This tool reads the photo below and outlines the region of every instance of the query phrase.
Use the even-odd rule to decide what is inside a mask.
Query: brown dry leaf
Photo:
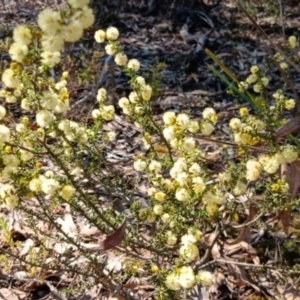
[[[291,286],[283,286],[278,284],[277,287],[278,292],[279,292],[282,297],[281,299],[288,300],[300,300],[300,291],[296,289]]]
[[[291,163],[290,167],[287,166],[287,164],[281,165],[281,177],[287,181],[289,185],[289,193],[290,195],[287,201],[289,202],[294,199],[297,193],[300,186],[300,161],[296,161]],[[283,226],[283,229],[286,234],[288,234],[291,220],[291,209],[288,209],[284,210],[278,211],[278,217],[281,221]]]
[[[241,257],[240,261],[244,261],[248,258],[252,258],[251,259],[255,265],[260,265],[260,260],[258,256],[257,255],[257,251],[248,243],[244,241],[234,245],[230,245],[226,244],[224,245],[224,249],[226,252],[226,257],[229,257],[231,252],[233,254],[242,250],[244,255],[242,256]]]
[[[227,242],[228,245],[234,245],[239,243],[244,240],[247,235],[248,234],[250,230],[249,226],[244,226],[246,227],[243,227],[242,231],[238,237],[233,241],[231,242]],[[257,211],[257,208],[252,204],[250,204],[249,210],[249,214],[245,222],[245,224],[246,224],[252,221]]]
[[[3,289],[0,289],[0,299],[9,300],[22,300],[27,298],[27,294],[23,292],[18,290],[14,290],[5,288],[1,288]]]
[[[126,298],[122,297],[124,296],[114,294],[112,295],[111,296],[112,293],[108,291],[101,294],[101,297],[102,295],[101,299],[116,300],[126,300]],[[96,298],[99,299],[101,298]]]
[[[125,233],[126,225],[126,219],[124,219],[124,220],[120,227],[115,230],[115,232],[110,235],[108,235],[101,241],[99,241],[99,246],[100,250],[108,250],[113,248],[120,244],[123,239]]]
[[[279,128],[275,134],[275,138],[280,139],[278,138],[284,137],[289,134],[293,132],[294,132],[300,128],[300,122],[299,118],[294,118],[289,121],[289,122],[285,124],[280,128]]]
[[[254,289],[259,292],[261,292],[261,290],[249,276],[246,272],[245,269],[245,267],[231,264],[229,264],[229,266],[235,274],[240,280],[236,281],[240,284],[242,282],[248,286],[250,286]]]

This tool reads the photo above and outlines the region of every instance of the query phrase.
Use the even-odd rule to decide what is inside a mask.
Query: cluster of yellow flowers
[[[252,86],[254,92],[259,93],[261,92],[268,86],[269,80],[267,77],[263,76],[261,76],[259,67],[257,66],[252,66],[250,69],[251,74],[247,77],[245,81],[243,81],[239,82],[239,88],[242,92],[243,91],[248,89],[250,85],[253,85],[253,88]]]
[[[203,112],[202,111],[203,120],[200,122],[195,121],[190,119],[188,115],[184,113],[181,113],[177,115],[173,112],[166,112],[163,117],[163,119],[165,126],[163,130],[163,134],[165,138],[170,144],[172,147],[176,148],[180,147],[179,138],[185,133],[200,133],[207,136],[211,135],[214,130],[214,126],[218,119],[216,113],[213,108],[205,108]],[[191,151],[195,148],[195,142],[191,139],[186,139],[182,146]]]
[[[50,8],[43,10],[38,16],[38,24],[42,32],[25,25],[17,26],[13,33],[14,42],[9,49],[9,53],[13,61],[10,66],[2,74],[2,80],[6,87],[0,91],[0,97],[4,99],[6,103],[20,103],[23,110],[35,113],[35,119],[37,127],[32,130],[27,117],[23,117],[19,123],[14,128],[4,125],[9,118],[6,108],[0,104],[0,119],[4,121],[0,126],[0,144],[9,143],[13,145],[1,148],[1,153],[3,165],[1,171],[1,188],[4,192],[2,194],[8,208],[12,209],[17,206],[19,197],[14,195],[14,191],[18,190],[14,181],[16,177],[27,176],[21,181],[28,182],[27,194],[39,195],[40,193],[51,196],[59,196],[68,202],[74,194],[75,190],[71,185],[66,184],[66,179],[50,173],[40,175],[37,167],[37,172],[33,170],[30,174],[24,167],[29,160],[33,166],[38,158],[35,154],[44,151],[43,144],[46,138],[55,138],[62,146],[59,152],[67,158],[75,154],[71,143],[76,142],[78,146],[87,144],[90,138],[96,135],[80,123],[63,118],[63,114],[70,108],[69,93],[67,86],[68,72],[63,72],[61,78],[56,82],[45,73],[45,65],[52,67],[60,62],[60,54],[65,42],[74,42],[81,38],[83,31],[94,23],[94,16],[92,11],[88,6],[89,0],[69,0],[69,10],[63,14]],[[99,109],[92,112],[93,117],[101,122],[112,120],[114,116],[114,106],[105,104],[106,98],[106,89],[99,89],[97,96],[99,104]],[[102,136],[104,141],[113,141],[116,135],[114,132]],[[72,176],[80,176],[81,169],[76,168],[70,171]]]
[[[133,91],[126,97],[119,98],[118,103],[124,114],[139,128],[143,130],[143,143],[146,150],[154,146],[151,130],[159,135],[160,142],[165,145],[168,151],[167,158],[161,159],[152,152],[150,157],[138,157],[133,164],[134,170],[144,173],[149,179],[147,193],[151,200],[151,207],[139,209],[139,217],[149,223],[158,222],[158,231],[161,227],[159,238],[172,252],[178,246],[177,267],[166,275],[164,285],[171,290],[190,289],[196,282],[208,287],[212,284],[213,274],[208,271],[201,271],[196,274],[190,265],[199,258],[199,243],[202,238],[202,231],[195,227],[191,227],[187,208],[193,208],[199,204],[206,209],[206,215],[211,216],[230,200],[247,193],[249,182],[257,181],[263,172],[267,175],[276,174],[281,164],[290,163],[298,159],[298,148],[290,145],[281,146],[276,153],[260,155],[257,159],[248,157],[241,164],[241,168],[245,173],[237,177],[229,167],[212,180],[204,162],[205,156],[192,134],[209,136],[214,132],[218,117],[216,111],[210,107],[203,109],[201,121],[191,120],[187,113],[164,112],[162,123],[151,120],[154,124],[149,131],[147,114],[151,111],[152,88],[142,76],[136,75],[142,64],[135,58],[129,59],[118,44],[119,32],[114,26],[106,29],[96,31],[94,37],[97,43],[107,42],[105,50],[108,55],[114,56],[115,63],[124,69],[130,80]],[[56,143],[60,143],[61,147],[56,154],[69,162],[74,155],[73,143],[79,147],[88,145],[99,133],[77,122],[63,118],[62,114],[69,110],[68,73],[64,72],[58,81],[47,77],[45,71],[59,63],[65,42],[74,42],[80,39],[84,30],[92,25],[94,21],[93,11],[88,7],[88,0],[68,0],[70,10],[62,14],[49,8],[42,11],[38,17],[38,24],[42,32],[40,36],[33,28],[23,25],[16,28],[13,33],[14,41],[9,50],[9,54],[14,62],[1,75],[6,88],[0,91],[0,97],[5,99],[6,104],[20,102],[22,110],[34,112],[37,128],[31,131],[28,118],[23,117],[14,129],[0,123],[0,143],[1,165],[0,198],[10,210],[17,206],[22,195],[16,194],[18,181],[14,181],[16,175],[21,177],[26,173],[22,188],[26,185],[25,191],[36,196],[58,197],[66,201],[71,201],[76,191],[75,187],[67,180],[66,176],[49,171],[41,174],[37,154],[50,147],[45,138],[55,138]],[[241,108],[240,117],[231,119],[229,125],[235,143],[244,146],[252,146],[262,141],[267,131],[267,124],[257,117],[250,115],[247,108]],[[107,90],[99,87],[96,97],[99,106],[91,112],[96,125],[113,120],[115,112],[114,105],[107,105]],[[261,93],[269,84],[268,78],[262,75],[258,66],[251,66],[249,77],[239,83],[239,90],[246,91],[251,84],[255,93]],[[273,94],[276,103],[270,109],[274,111],[292,110],[295,106],[295,100],[285,97],[280,89]],[[276,192],[288,192],[288,185],[283,179],[270,183],[270,190]],[[69,175],[76,179],[80,177],[83,171],[79,166],[71,169]],[[28,66],[29,61],[40,64],[38,68],[31,68],[28,74],[22,70],[22,66]],[[112,141],[117,137],[113,131],[103,135],[102,142]],[[7,120],[7,108],[0,105],[0,120]],[[296,47],[296,37],[290,37],[288,42],[291,49]],[[36,168],[28,172],[25,165],[29,162]]]
[[[102,43],[106,41],[109,43],[105,46],[105,50],[108,55],[114,55],[114,60],[117,65],[125,68],[125,71],[129,72],[130,75],[135,75],[132,79],[131,84],[134,90],[127,97],[123,97],[119,99],[118,103],[124,114],[130,116],[137,115],[141,116],[144,112],[144,103],[150,100],[152,95],[152,87],[146,83],[145,79],[141,76],[136,76],[136,72],[138,72],[141,66],[139,61],[134,58],[128,60],[127,55],[123,52],[122,52],[117,40],[119,36],[119,32],[117,28],[113,27],[109,27],[106,31],[102,30],[95,31],[95,39],[98,43]],[[140,125],[136,124],[138,126]]]
[[[279,52],[274,55],[275,62],[276,61],[278,62],[281,69],[283,70],[287,70],[289,67],[288,63],[285,61],[285,57],[280,53]],[[292,49],[296,48],[297,46],[297,40],[296,36],[290,36],[288,39],[287,46]],[[297,54],[297,55],[300,59],[300,50]]]
[[[72,9],[67,16],[63,18],[61,13],[50,8],[47,8],[40,12],[38,16],[38,25],[42,31],[42,35],[39,41],[43,50],[40,55],[42,63],[51,67],[52,67],[59,63],[61,58],[61,52],[65,42],[76,42],[82,37],[84,29],[90,27],[94,22],[95,18],[92,10],[87,6],[90,1],[78,1],[70,0],[69,3]],[[15,28],[13,34],[14,43],[10,46],[9,53],[13,60],[19,63],[24,63],[28,53],[30,44],[32,44],[34,31],[26,25],[22,25]]]
[[[274,110],[281,111],[284,109],[289,110],[293,110],[295,107],[296,103],[294,99],[286,97],[283,93],[283,91],[279,89],[272,95],[275,100],[275,105],[270,107],[270,110],[276,111]]]
[[[272,174],[276,173],[279,168],[281,164],[290,163],[294,161],[298,160],[298,152],[297,147],[290,145],[285,145],[280,148],[280,151],[272,155],[260,155],[258,160],[253,159],[247,161],[246,166],[246,179],[250,181],[254,181],[258,180],[262,171],[266,172],[268,174]]]
[[[98,91],[97,96],[97,100],[99,103],[99,109],[94,109],[92,112],[92,116],[94,119],[98,119],[100,118],[107,121],[111,121],[114,117],[115,109],[113,105],[105,105],[105,103],[107,99],[107,93],[106,89],[102,88],[101,87]]]
[[[213,282],[213,275],[211,272],[203,270],[199,271],[197,275],[195,276],[193,269],[189,266],[184,266],[180,268],[179,268],[168,274],[165,281],[165,285],[171,290],[177,291],[183,288],[184,289],[188,289],[193,287],[196,283],[200,283],[203,286],[211,286]]]
[[[196,277],[193,270],[190,266],[182,266],[184,267],[178,268],[167,275],[165,280],[165,284],[168,288],[172,290],[187,289],[191,288],[197,281],[204,286],[209,286],[212,284],[213,276],[212,272],[204,271],[200,271]],[[197,229],[193,228],[189,228],[187,233],[181,237],[181,245],[179,250],[180,258],[184,263],[190,263],[196,259],[199,255],[199,251],[196,243],[202,239],[202,233]],[[167,232],[167,242],[169,245],[173,245],[177,243],[177,239],[175,235],[171,232]]]
[[[233,138],[236,143],[248,145],[254,145],[258,143],[265,132],[266,124],[261,120],[252,115],[249,115],[247,108],[241,108],[240,113],[242,120],[238,118],[232,118],[229,123],[229,127],[233,133]]]

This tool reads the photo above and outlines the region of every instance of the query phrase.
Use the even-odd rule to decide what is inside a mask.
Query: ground
[[[138,151],[135,145],[138,139],[138,130],[127,122],[121,115],[117,103],[119,98],[128,94],[130,88],[126,77],[111,59],[107,58],[101,45],[96,44],[93,39],[94,30],[115,26],[120,30],[120,42],[128,57],[139,59],[142,65],[141,73],[150,81],[160,77],[152,109],[159,118],[166,110],[189,111],[196,119],[206,106],[214,107],[218,114],[219,121],[217,137],[222,140],[228,130],[224,124],[237,112],[239,107],[246,104],[238,99],[234,99],[227,92],[227,85],[220,81],[207,67],[215,63],[205,52],[203,47],[207,47],[211,51],[229,67],[240,81],[248,77],[250,65],[266,66],[271,56],[276,52],[273,46],[284,47],[287,37],[299,31],[300,4],[296,1],[244,1],[242,10],[232,0],[210,1],[186,1],[182,0],[148,1],[95,1],[91,3],[96,16],[96,22],[81,41],[66,50],[72,59],[63,66],[70,72],[69,88],[71,92],[72,107],[68,117],[88,124],[91,117],[91,111],[95,106],[95,93],[100,86],[109,90],[109,101],[116,106],[117,116],[114,122],[104,128],[108,131],[113,129],[118,135],[117,142],[107,154],[107,161],[113,164],[118,164],[130,180],[133,176],[132,170],[127,171],[134,155]],[[205,289],[193,290],[188,299],[281,299],[300,299],[300,294],[297,288],[297,279],[291,276],[286,282],[286,286],[282,286],[282,270],[274,268],[272,272],[253,275],[257,266],[276,261],[279,255],[291,265],[298,263],[300,258],[298,247],[299,240],[298,235],[288,235],[284,233],[275,215],[265,215],[260,217],[243,237],[233,245],[219,243],[222,248],[212,247],[210,255],[217,261],[210,267],[216,269],[216,281],[209,291]],[[4,0],[0,5],[0,38],[4,39],[12,36],[12,31],[15,26],[22,23],[35,23],[38,12],[46,6],[61,8],[65,3],[61,0],[51,1],[24,1]],[[0,289],[3,299],[64,299],[54,286],[58,280],[54,278],[42,284],[30,279],[17,280],[17,273],[12,270],[10,274],[1,274],[4,289]],[[96,291],[96,287],[79,295],[75,293],[70,299],[106,299],[104,294]],[[276,86],[283,82],[282,74],[275,68],[269,85]],[[213,158],[219,146],[203,140],[201,147],[210,149]],[[9,63],[9,56],[1,50],[0,55],[0,71]],[[138,299],[151,299],[151,293],[145,287]],[[300,85],[299,78],[296,73],[293,79],[295,89],[299,96]],[[251,16],[268,37],[263,36],[255,24],[248,18],[243,9]],[[289,241],[295,246],[283,252],[282,244]],[[292,224],[295,233],[297,230],[297,213],[295,209]],[[121,147],[130,138],[132,147]],[[20,113],[16,107],[15,114],[16,120],[20,117]],[[229,232],[230,238],[236,236],[236,232]],[[269,230],[271,226],[277,230]],[[66,281],[65,285],[73,285]],[[257,283],[258,277],[261,284]]]

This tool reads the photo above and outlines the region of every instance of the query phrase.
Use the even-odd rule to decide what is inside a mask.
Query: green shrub
[[[63,72],[57,81],[51,75],[64,58],[62,53],[65,43],[78,41],[86,28],[90,27],[94,20],[92,11],[87,5],[88,1],[69,0],[66,11],[57,12],[47,7],[38,16],[38,28],[22,25],[15,28],[9,54],[13,61],[1,74],[5,89],[1,90],[0,125],[1,180],[0,199],[13,216],[18,218],[19,230],[27,230],[26,242],[22,243],[13,236],[13,231],[4,217],[0,223],[6,248],[1,260],[3,271],[9,271],[12,259],[33,278],[48,270],[75,274],[86,281],[82,290],[99,283],[112,293],[119,287],[120,294],[126,295],[123,283],[132,276],[143,276],[154,286],[156,299],[174,299],[175,291],[181,290],[181,297],[196,284],[211,286],[214,277],[204,264],[213,260],[211,250],[218,238],[222,241],[231,227],[230,222],[247,216],[245,228],[256,220],[258,215],[280,211],[282,215],[298,203],[295,187],[289,173],[282,173],[289,167],[298,177],[299,169],[299,140],[291,134],[291,118],[297,102],[280,90],[274,91],[271,98],[268,91],[270,85],[268,74],[256,66],[252,66],[246,80],[230,83],[232,93],[255,104],[254,114],[246,106],[239,109],[239,115],[231,119],[228,126],[232,142],[223,142],[213,137],[219,117],[212,107],[204,108],[200,120],[193,120],[185,113],[164,112],[162,120],[153,115],[151,98],[158,85],[150,86],[139,73],[141,63],[136,59],[127,57],[118,41],[119,31],[114,27],[95,32],[95,40],[100,44],[105,43],[105,51],[128,76],[132,91],[128,96],[119,99],[118,104],[125,118],[141,132],[141,143],[145,152],[138,153],[132,162],[133,172],[132,182],[124,182],[122,170],[106,160],[106,153],[116,140],[116,132],[104,132],[103,126],[114,119],[115,107],[107,103],[108,91],[101,87],[95,97],[98,107],[92,111],[93,124],[89,126],[67,119],[65,114],[70,108],[68,84],[68,72]],[[201,146],[207,142],[225,145],[217,154],[221,158],[230,146],[234,154],[226,161],[222,161],[220,173],[208,166],[219,158]],[[287,44],[293,59],[298,62],[296,37],[290,37]],[[23,115],[18,122],[14,116],[14,103],[20,104]],[[134,195],[142,184],[146,189],[143,202]],[[276,57],[282,70],[287,70],[284,59]],[[93,243],[85,242],[91,234],[97,238]],[[83,80],[91,76],[88,71]],[[285,230],[290,225],[284,222]]]

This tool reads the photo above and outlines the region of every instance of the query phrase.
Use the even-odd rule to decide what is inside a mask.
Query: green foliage
[[[151,73],[145,74],[145,77],[149,83],[149,84],[152,88],[152,92],[153,98],[155,98],[159,97],[161,93],[160,91],[161,81],[163,77],[163,73],[166,68],[166,64],[163,62],[159,62],[152,66],[150,72]]]

